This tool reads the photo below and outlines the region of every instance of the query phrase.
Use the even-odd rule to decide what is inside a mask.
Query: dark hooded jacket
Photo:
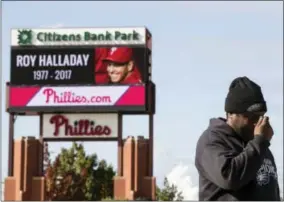
[[[206,201],[206,200],[217,201],[279,201],[280,198],[276,167],[273,156],[269,149],[270,142],[260,135],[249,141],[246,141],[229,126],[224,119],[218,118],[220,119],[211,119],[209,126],[201,136],[198,141],[196,151],[195,165],[199,173],[199,200]]]

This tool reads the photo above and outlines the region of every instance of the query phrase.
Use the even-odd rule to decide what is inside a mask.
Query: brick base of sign
[[[42,151],[43,147],[40,141],[32,137],[24,137],[19,140],[14,140],[13,176],[6,177],[5,181],[4,200],[7,201],[44,201],[46,192],[45,189],[45,180],[41,171],[42,169]],[[155,177],[149,176],[152,170],[149,158],[149,140],[140,137],[137,139],[130,137],[123,141],[122,149],[123,151],[123,157],[120,162],[121,168],[120,176],[116,176],[114,179],[114,200],[134,200],[138,198],[148,200],[155,200],[156,182]]]
[[[155,177],[149,176],[150,169],[152,170],[149,159],[149,140],[142,137],[138,137],[138,139],[134,139],[133,137],[129,137],[124,141],[123,146],[122,176],[116,176],[114,179],[114,194],[115,200],[134,200],[138,198],[146,200],[155,200],[156,182]]]
[[[4,201],[41,201],[45,200],[45,184],[44,177],[41,177],[40,166],[39,162],[41,158],[40,157],[40,152],[42,145],[38,140],[33,137],[22,138],[22,139],[14,141],[14,157],[13,159],[14,163],[13,172],[13,176],[7,177],[5,180]]]

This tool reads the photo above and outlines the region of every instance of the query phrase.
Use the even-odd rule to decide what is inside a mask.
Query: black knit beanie
[[[235,79],[234,79],[231,84],[229,88],[229,92],[226,98],[225,105],[225,111],[228,113],[235,113],[239,114],[247,112],[266,112],[267,110],[266,102],[265,102],[260,86],[246,77],[239,77]]]

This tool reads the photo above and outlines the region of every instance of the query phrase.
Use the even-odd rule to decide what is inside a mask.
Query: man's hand
[[[263,117],[261,116],[258,121],[256,125],[255,124],[254,133],[255,136],[259,135],[263,135],[266,139],[270,141],[274,133],[272,128],[269,122],[269,117],[265,116]]]

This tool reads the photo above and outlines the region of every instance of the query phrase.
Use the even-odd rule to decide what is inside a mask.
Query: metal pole
[[[13,114],[9,114],[9,148],[8,165],[8,176],[13,176],[13,171],[14,157],[13,159],[14,155],[14,125],[15,119]]]
[[[151,114],[149,114],[149,176],[153,176],[153,156],[154,140],[154,116],[151,112]]]
[[[39,140],[40,144],[38,145],[40,145],[39,150],[39,174],[41,177],[44,173],[43,174],[43,169],[44,153],[44,148],[43,133],[43,114],[40,114],[40,121],[39,125],[40,123],[40,127],[39,130],[40,128]]]
[[[118,170],[117,175],[119,176],[123,176],[123,118],[122,114],[118,114]]]

